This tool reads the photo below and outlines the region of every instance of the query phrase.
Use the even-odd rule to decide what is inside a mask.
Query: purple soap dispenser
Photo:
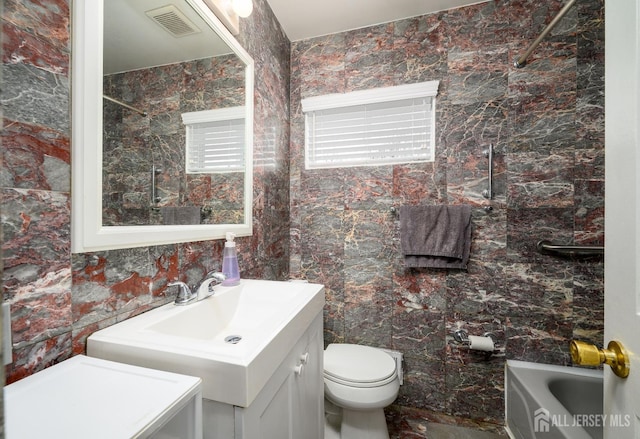
[[[222,272],[226,278],[222,283],[223,286],[234,286],[239,284],[240,278],[239,268],[236,247],[236,243],[234,242],[235,234],[231,232],[226,232],[226,241],[223,253]]]

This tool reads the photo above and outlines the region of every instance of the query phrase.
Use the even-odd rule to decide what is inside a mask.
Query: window
[[[305,114],[305,167],[310,169],[434,161],[435,119],[435,102],[439,81],[431,81],[422,83],[308,98],[302,100],[302,109]]]
[[[210,173],[243,172],[245,165],[245,122],[244,118],[245,110],[243,106],[228,108],[186,113],[181,114],[186,128],[186,170],[187,174],[200,173]]]

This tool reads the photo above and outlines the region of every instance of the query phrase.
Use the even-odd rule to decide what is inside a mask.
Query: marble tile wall
[[[562,7],[563,1],[501,0],[292,43],[291,70],[291,276],[326,284],[325,341],[358,343],[401,350],[405,355],[406,376],[397,404],[400,410],[423,410],[498,424],[503,421],[503,366],[506,358],[568,365],[568,341],[575,337],[602,344],[603,316],[603,259],[576,261],[540,255],[534,247],[539,239],[589,245],[603,245],[604,177],[604,0],[585,0],[578,3],[531,56],[525,69],[515,69],[512,63]],[[300,108],[300,98],[438,79],[441,83],[437,106],[437,154],[435,163],[319,170],[304,170],[304,118]],[[462,204],[474,205],[472,251],[468,271],[405,268],[399,254],[399,222],[389,208],[406,204]],[[504,348],[504,354],[492,358],[460,348],[450,336],[458,327],[478,336],[492,330]],[[487,184],[487,161],[482,152],[491,142],[496,149],[493,210],[489,215],[482,208],[487,202],[481,195]]]
[[[581,1],[531,57],[529,67],[516,71],[510,64],[562,6],[559,0],[540,5],[532,0],[498,1],[290,44],[264,0],[255,0],[254,14],[242,22],[239,40],[256,61],[254,236],[237,240],[244,275],[279,280],[290,274],[327,285],[326,340],[354,342],[399,349],[405,353],[407,377],[398,402],[399,411],[425,410],[492,422],[502,419],[502,368],[504,357],[567,364],[566,342],[573,336],[602,343],[603,261],[570,261],[538,255],[534,247],[539,237],[588,244],[603,243],[603,0]],[[70,255],[70,151],[69,110],[70,0],[34,1],[5,0],[3,15],[3,153],[0,177],[3,234],[3,293],[13,310],[14,362],[6,371],[9,383],[83,351],[86,338],[93,331],[166,302],[165,283],[178,277],[191,282],[219,264],[222,242],[207,242]],[[308,172],[303,169],[303,121],[299,106],[300,97],[428,80],[442,80],[438,106],[438,158],[432,164]],[[404,269],[398,255],[398,220],[390,215],[389,206],[404,204],[465,203],[481,206],[487,166],[480,151],[491,141],[497,147],[496,198],[491,215],[475,209],[472,259],[468,273]],[[449,336],[459,326],[475,334],[492,329],[506,344],[505,356],[488,360],[458,348]],[[292,104],[289,144],[289,90]]]
[[[5,371],[9,383],[84,351],[86,338],[92,332],[171,300],[165,285],[176,278],[195,283],[207,271],[221,266],[222,240],[79,254],[70,254],[70,155],[70,1],[5,0],[2,19],[3,57],[3,85],[1,98],[3,107],[2,162],[0,169],[0,195],[3,232],[3,293],[12,310],[13,362]],[[289,88],[290,44],[265,0],[254,0],[254,11],[250,19],[242,20],[240,42],[255,60],[255,125],[254,236],[237,239],[242,275],[282,280],[288,276],[289,241]]]
[[[236,224],[243,222],[243,198],[244,173],[185,174],[185,153],[186,133],[181,117],[183,113],[244,105],[244,65],[236,55],[223,55],[215,57],[114,74],[105,75],[103,88],[106,95],[147,112],[146,117],[105,99],[103,109],[103,225],[163,224],[166,219],[161,208],[196,206],[201,208],[199,214],[184,214],[182,220],[189,224],[231,223]],[[152,186],[151,171],[154,164],[159,171],[155,181],[155,193],[160,200],[150,209]]]

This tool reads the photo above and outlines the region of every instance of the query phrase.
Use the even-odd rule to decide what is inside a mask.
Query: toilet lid
[[[348,344],[330,344],[324,352],[324,377],[333,381],[357,387],[363,387],[383,385],[396,378],[396,363],[390,355],[379,349],[360,345]]]

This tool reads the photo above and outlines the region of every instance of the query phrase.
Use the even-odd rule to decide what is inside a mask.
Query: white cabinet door
[[[311,325],[308,342],[299,360],[298,368],[299,372],[294,374],[293,399],[293,423],[294,437],[302,439],[316,439],[324,437],[324,399],[323,394],[324,390],[323,373],[323,348],[322,323]]]
[[[308,329],[294,346],[274,375],[248,408],[235,407],[235,439],[322,439],[324,434],[323,399],[323,365],[322,314],[320,313]]]

